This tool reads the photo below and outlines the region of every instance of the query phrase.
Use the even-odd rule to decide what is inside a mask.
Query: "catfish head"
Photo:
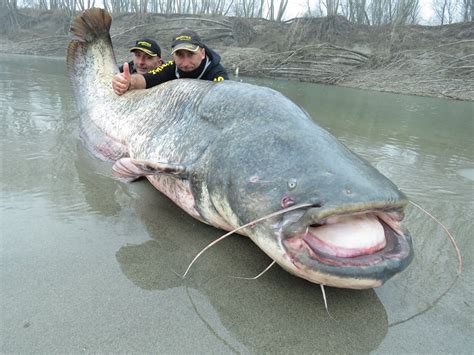
[[[293,105],[291,110],[285,111],[285,106],[280,105],[271,113],[273,120],[259,126],[254,124],[251,128],[253,134],[247,134],[241,130],[236,130],[227,135],[219,149],[232,151],[233,155],[227,155],[213,163],[219,174],[208,178],[213,204],[231,225],[237,226],[246,224],[279,211],[283,213],[246,228],[242,234],[246,234],[269,256],[287,271],[312,282],[330,286],[360,289],[377,287],[408,266],[413,257],[411,237],[402,224],[407,199],[397,186],[362,158],[352,152],[328,132],[312,122],[305,112]],[[286,119],[288,115],[298,115],[290,120]]]

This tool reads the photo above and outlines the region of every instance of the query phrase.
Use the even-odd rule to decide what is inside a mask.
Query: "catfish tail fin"
[[[73,35],[73,40],[82,42],[86,41],[87,42],[93,41],[97,37],[99,37],[105,34],[108,34],[112,23],[112,19],[109,13],[103,9],[99,8],[90,8],[74,19],[71,24],[70,31]]]
[[[109,13],[103,9],[99,8],[90,8],[74,18],[70,27],[72,38],[69,44],[67,54],[67,64],[69,75],[72,79],[82,71],[87,69],[88,65],[101,65],[105,71],[111,74],[117,71],[115,57],[109,32],[112,23],[112,19]],[[98,50],[94,51],[94,45],[97,45]],[[102,52],[104,48],[109,49]]]

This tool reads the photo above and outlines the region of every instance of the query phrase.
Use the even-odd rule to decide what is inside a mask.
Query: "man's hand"
[[[124,63],[123,68],[123,73],[116,74],[112,79],[112,87],[115,93],[120,96],[122,95],[130,89],[131,83],[131,77],[128,63]]]

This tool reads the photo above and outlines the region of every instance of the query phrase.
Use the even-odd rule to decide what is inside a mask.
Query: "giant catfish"
[[[68,48],[67,64],[81,119],[81,137],[96,156],[113,161],[115,174],[131,181],[144,176],[158,189],[193,217],[203,222],[228,231],[250,223],[268,215],[272,216],[238,231],[247,236],[271,258],[290,273],[321,285],[358,289],[378,287],[409,264],[413,256],[411,237],[401,223],[408,200],[392,182],[313,121],[306,112],[280,93],[269,88],[232,81],[216,82],[185,79],[173,80],[147,90],[131,91],[122,96],[115,95],[111,87],[111,79],[118,71],[109,33],[112,19],[105,10],[94,8],[85,11],[73,20],[71,30],[73,36]]]

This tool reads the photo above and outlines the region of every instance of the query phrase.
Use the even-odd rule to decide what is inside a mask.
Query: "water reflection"
[[[464,177],[469,180],[474,181],[474,168],[472,169],[460,169],[457,171],[459,175]]]
[[[81,188],[81,192],[87,205],[87,211],[105,216],[117,216],[122,208],[117,199],[118,190],[124,190],[124,186],[113,178],[111,172],[111,164],[100,161],[92,157],[79,140],[76,144],[76,150],[73,161],[79,183]]]
[[[75,197],[74,184],[70,184],[74,177],[74,171],[69,158],[75,154],[74,143],[70,141],[69,133],[75,130],[75,116],[74,103],[68,89],[64,85],[66,81],[62,72],[58,72],[55,66],[42,60],[32,58],[29,62],[28,70],[18,70],[10,77],[0,81],[1,90],[0,103],[2,107],[6,107],[5,118],[1,120],[2,142],[2,175],[1,183],[4,195],[16,200],[28,193],[32,199],[41,199],[45,197],[50,200],[50,207],[53,211],[55,206],[69,206],[71,211],[65,210],[61,211],[63,217],[68,218],[84,204]],[[21,63],[18,68],[25,68]],[[23,208],[28,208],[28,201]]]
[[[138,245],[125,245],[115,254],[124,274],[137,286],[147,290],[166,290],[170,288],[179,288],[186,293],[191,303],[204,322],[218,334],[222,334],[222,325],[242,344],[254,353],[270,352],[275,353],[303,352],[310,353],[320,348],[327,352],[367,352],[376,348],[387,332],[388,322],[384,307],[373,290],[357,291],[326,288],[332,318],[326,313],[319,286],[292,276],[278,267],[274,268],[257,281],[237,280],[229,276],[250,276],[259,273],[271,260],[246,238],[239,236],[224,241],[202,256],[193,268],[191,273],[184,281],[180,277],[191,258],[204,246],[223,232],[196,222],[150,188],[146,193],[147,197],[137,201],[134,207],[140,219],[145,225],[152,239]],[[207,317],[206,311],[199,306],[203,296],[218,314],[220,322],[216,323],[212,317]]]

